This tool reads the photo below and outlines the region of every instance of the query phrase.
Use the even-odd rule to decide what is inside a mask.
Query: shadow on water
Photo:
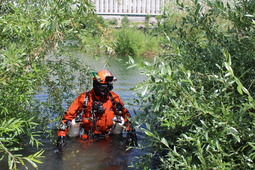
[[[45,151],[43,155],[44,157],[42,160],[43,164],[38,164],[38,170],[43,170],[112,170],[133,169],[128,167],[135,159],[136,156],[141,156],[142,152],[140,150],[134,149],[127,150],[125,138],[118,136],[114,136],[109,139],[91,142],[87,141],[82,141],[77,138],[69,139],[65,148],[62,153],[58,153],[54,152],[55,148],[54,144],[46,139],[42,139],[44,144],[43,148]],[[132,88],[144,79],[140,74],[138,69],[127,69],[127,58],[119,59],[108,57],[103,57],[97,60],[95,58],[87,56],[85,54],[78,51],[73,54],[81,59],[86,64],[96,71],[98,71],[105,68],[111,71],[113,75],[117,77],[117,82],[115,82],[113,91],[117,93],[125,104],[125,107],[129,109],[132,117],[134,117],[134,111],[138,108],[132,102],[135,92],[129,89]],[[32,148],[27,148],[23,153],[23,155],[28,155],[36,152],[36,150]],[[138,141],[142,138],[138,131]],[[19,169],[26,169],[23,167],[19,167]],[[43,94],[41,96],[46,97],[48,96]],[[46,99],[42,97],[41,101]],[[65,106],[67,110],[68,106]],[[29,167],[28,169],[34,169]]]

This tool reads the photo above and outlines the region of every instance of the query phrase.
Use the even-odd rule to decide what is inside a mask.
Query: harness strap
[[[81,112],[80,110],[77,110],[81,108],[80,107],[76,110],[76,114],[77,114],[75,118],[76,123],[77,122],[81,122],[82,118],[82,114],[84,114],[86,108],[88,103],[88,92],[86,92],[86,96],[85,96],[84,101]]]
[[[123,106],[118,102],[115,102],[115,101],[111,93],[109,93],[111,102],[112,102],[112,105],[117,112],[117,121],[122,118],[119,117],[122,116],[122,110]],[[82,110],[82,114],[86,112],[85,111],[89,101],[89,92],[86,92],[86,96],[85,96],[83,105]],[[94,118],[95,114],[94,112],[92,115],[93,119],[93,124],[92,122],[93,126],[92,124],[90,131],[91,135],[93,131],[93,128],[96,128],[97,131],[96,118],[95,116]]]
[[[82,110],[83,112],[84,113],[88,103],[89,99],[88,94],[90,92],[86,92],[86,96],[85,96]]]
[[[118,113],[118,115],[122,115],[122,110],[123,106],[118,102],[116,103],[111,93],[108,94],[110,94],[110,98],[112,102],[112,104],[114,108]]]

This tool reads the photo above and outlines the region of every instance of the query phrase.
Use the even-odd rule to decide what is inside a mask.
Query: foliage
[[[88,14],[81,17],[79,23],[80,21],[81,26],[79,30],[79,33],[88,33],[92,35],[93,36],[99,36],[103,34],[103,32],[102,28],[107,27],[107,25],[102,16],[98,16],[97,14],[93,13],[88,13]],[[75,36],[75,40],[77,38],[80,36],[76,37]]]
[[[187,15],[177,24],[170,27],[168,26],[164,28],[162,23],[162,28],[167,36],[176,48],[180,48],[181,55],[185,57],[185,61],[183,63],[188,67],[192,67],[201,73],[206,71],[213,72],[216,66],[207,63],[221,64],[224,58],[222,57],[221,50],[223,48],[227,50],[232,57],[233,63],[232,67],[235,69],[235,74],[243,81],[254,87],[250,81],[249,77],[254,77],[254,66],[250,63],[254,63],[254,57],[249,57],[254,55],[254,25],[252,20],[254,11],[254,3],[249,1],[239,2],[232,4],[226,3],[226,6],[222,1],[208,2],[208,5],[212,8],[208,11],[204,10],[200,3],[198,1],[194,1],[194,5],[189,7],[184,6],[183,4],[179,4],[181,9],[186,9]]]
[[[93,36],[93,35],[87,32],[82,32],[84,33],[79,34],[80,40],[79,45],[80,49],[90,55],[95,56],[101,53],[102,50],[103,52],[103,49],[101,45],[102,44],[101,41],[101,37],[103,36],[97,35]]]
[[[0,14],[0,78],[0,116],[1,120],[0,127],[0,148],[1,160],[8,156],[9,169],[17,169],[17,163],[25,164],[24,159],[35,167],[36,163],[40,163],[39,159],[44,152],[40,150],[35,154],[28,156],[23,156],[19,153],[27,142],[38,147],[41,144],[37,137],[41,134],[40,130],[45,130],[46,126],[63,111],[62,104],[69,101],[72,93],[71,89],[81,90],[85,85],[80,83],[86,83],[89,68],[72,57],[68,59],[62,57],[67,56],[62,49],[64,40],[76,37],[80,30],[94,31],[85,27],[88,23],[83,20],[87,13],[93,12],[93,6],[87,1],[81,1],[77,0],[71,1],[61,1],[49,0],[40,2],[31,0],[21,0],[19,1],[1,1]],[[47,101],[37,101],[35,95],[41,91],[46,91],[49,95]],[[75,75],[77,69],[84,74]]]
[[[171,13],[164,18],[167,23],[162,22],[157,29],[162,31],[166,39],[164,45],[169,51],[154,60],[152,64],[146,62],[140,66],[149,79],[136,87],[142,92],[138,94],[137,102],[141,107],[142,112],[137,118],[137,122],[147,138],[141,148],[148,150],[148,154],[142,157],[136,168],[161,169],[255,169],[254,131],[255,119],[254,114],[255,110],[254,93],[254,53],[254,1],[239,1],[233,4],[224,3],[220,1],[208,1],[209,10],[202,10],[203,6],[195,0],[192,6],[185,6],[179,2],[180,9],[186,10],[183,17],[178,22],[174,21],[171,24]]]
[[[125,28],[129,26],[130,24],[130,22],[127,16],[124,16],[121,21],[121,27]]]
[[[154,56],[158,54],[160,50],[159,48],[160,38],[161,37],[154,37],[148,36],[141,31],[134,28],[123,28],[119,30],[116,30],[113,34],[114,37],[113,48],[117,55],[124,55],[136,57],[137,56],[146,56],[146,54],[151,53],[153,57]]]
[[[117,18],[115,18],[110,20],[107,22],[111,25],[117,25],[118,23],[118,22]]]
[[[122,55],[126,55],[135,56],[138,54],[138,50],[140,49],[142,45],[142,41],[144,37],[142,36],[145,36],[141,34],[137,31],[131,30],[133,29],[124,28],[119,31],[116,31],[116,41],[115,46],[114,48],[117,53]]]

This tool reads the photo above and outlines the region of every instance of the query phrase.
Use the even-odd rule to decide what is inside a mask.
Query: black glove
[[[137,136],[135,130],[135,129],[130,130],[132,131],[128,131],[127,136],[127,142],[126,140],[127,144],[127,145],[132,146],[138,146],[137,141]]]
[[[61,122],[59,126],[59,130],[66,130],[68,127],[67,123],[68,123],[70,123],[70,121],[66,121],[68,122],[66,123],[62,122]]]
[[[57,140],[57,147],[58,151],[62,151],[64,147],[65,141],[65,136],[59,136]]]

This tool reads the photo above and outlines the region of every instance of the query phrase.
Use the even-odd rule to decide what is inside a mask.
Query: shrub
[[[120,55],[124,55],[137,56],[139,50],[142,46],[144,38],[144,35],[140,33],[140,32],[133,29],[125,28],[123,28],[117,31],[116,32],[114,36],[115,37],[114,48],[116,53]]]
[[[36,163],[41,163],[40,159],[43,155],[43,151],[39,149],[40,142],[37,137],[47,130],[48,130],[46,125],[63,112],[62,102],[69,102],[71,89],[81,89],[75,80],[79,80],[84,83],[86,80],[85,76],[88,71],[87,66],[80,63],[74,58],[62,58],[67,55],[63,50],[61,44],[65,38],[75,37],[77,32],[79,32],[83,21],[83,15],[92,11],[92,7],[90,3],[86,1],[54,1],[49,0],[42,2],[34,3],[24,0],[19,0],[13,5],[14,1],[2,1],[0,9],[0,69],[0,120],[0,146],[1,162],[7,157],[9,169],[16,169],[18,163],[26,166],[27,162],[32,164],[37,169]],[[28,156],[22,156],[22,149],[28,144],[37,147],[38,151]],[[48,92],[48,99],[44,102],[36,100],[35,95],[41,91]],[[82,78],[74,74],[76,70],[83,71]]]
[[[157,55],[159,51],[159,44],[160,40],[158,37],[154,37],[148,36],[141,31],[133,28],[122,28],[114,33],[114,41],[115,39],[113,46],[114,51],[119,55],[127,55],[135,57],[138,56],[143,56],[147,54],[153,54],[153,56]]]
[[[107,22],[111,25],[117,25],[118,23],[118,22],[117,18],[115,18],[110,20]]]
[[[130,22],[127,16],[124,16],[121,21],[121,27],[125,28],[129,26]]]
[[[141,91],[136,100],[142,111],[136,119],[140,128],[147,137],[141,144],[148,152],[142,157],[137,166],[155,169],[254,169],[255,162],[254,133],[255,118],[254,113],[255,106],[254,97],[254,70],[253,58],[247,56],[254,56],[254,22],[252,21],[254,12],[254,4],[250,1],[244,1],[226,5],[221,1],[210,1],[208,5],[212,8],[208,11],[203,11],[203,6],[195,0],[189,7],[179,3],[181,9],[187,9],[183,18],[178,22],[171,23],[170,14],[160,26],[166,36],[165,45],[170,47],[171,53],[167,52],[154,60],[154,63],[145,63],[140,65],[148,79],[136,88]],[[217,17],[222,17],[229,24],[227,29],[222,29],[220,21]]]

